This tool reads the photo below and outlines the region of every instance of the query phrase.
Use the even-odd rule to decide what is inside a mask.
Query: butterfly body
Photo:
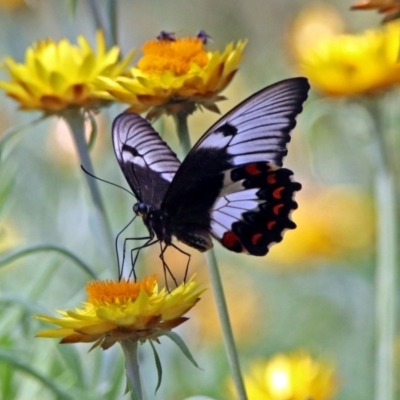
[[[151,238],[156,237],[158,241],[171,245],[174,238],[200,251],[206,251],[213,246],[212,238],[216,239],[228,250],[260,256],[265,255],[272,244],[281,241],[284,231],[296,227],[290,216],[292,211],[298,207],[293,196],[302,186],[293,180],[291,170],[282,167],[282,159],[287,153],[287,143],[290,139],[290,132],[296,124],[295,117],[301,112],[309,87],[306,78],[295,78],[279,82],[258,92],[244,101],[213,125],[198,141],[182,163],[146,120],[135,114],[120,114],[113,123],[113,141],[116,157],[124,174],[138,201],[134,208],[136,214],[142,216]]]

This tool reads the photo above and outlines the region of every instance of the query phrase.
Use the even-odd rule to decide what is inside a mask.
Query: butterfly
[[[287,144],[290,140],[290,131],[296,126],[296,117],[302,110],[302,106],[308,95],[309,85],[306,78],[299,77],[281,81],[265,88],[250,96],[220,119],[198,140],[182,163],[145,118],[133,113],[123,113],[115,118],[112,128],[112,137],[115,154],[121,169],[137,200],[133,208],[136,215],[142,217],[149,234],[145,246],[158,242],[164,244],[164,250],[169,246],[175,246],[172,242],[173,238],[203,252],[213,247],[212,237],[230,251],[264,257],[272,244],[282,241],[283,231],[297,227],[289,215],[298,207],[293,195],[301,189],[301,184],[294,181],[292,171],[282,167],[282,161],[287,152]]]

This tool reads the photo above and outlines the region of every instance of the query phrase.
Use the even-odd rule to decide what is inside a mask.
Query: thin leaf
[[[77,4],[77,0],[70,0],[69,5],[69,10],[71,14],[71,15],[75,17],[76,15]]]
[[[88,115],[91,125],[91,130],[88,143],[87,146],[89,151],[91,151],[92,150],[96,140],[98,132],[98,128],[96,120],[93,114],[89,113]]]
[[[155,395],[160,387],[162,380],[162,367],[161,362],[156,349],[153,342],[150,340],[149,342],[153,351],[155,362],[157,370],[158,379],[157,384],[155,391]]]
[[[0,267],[4,266],[9,263],[17,259],[25,256],[31,254],[44,251],[54,251],[60,253],[70,259],[79,267],[92,277],[93,279],[97,279],[97,276],[93,269],[80,258],[74,254],[70,251],[62,247],[54,245],[48,244],[42,245],[37,245],[29,247],[9,253],[0,259]]]
[[[180,336],[174,332],[170,331],[165,331],[161,334],[168,337],[175,343],[190,362],[196,367],[200,369],[201,369],[190,352],[188,348]]]
[[[30,375],[39,381],[50,390],[54,393],[57,399],[66,400],[74,400],[74,397],[69,394],[69,392],[65,391],[58,385],[54,381],[35,369],[25,360],[20,359],[16,355],[15,350],[11,351],[0,349],[0,361],[5,362],[15,368]]]
[[[0,139],[0,161],[6,157],[6,155],[3,156],[5,145],[15,136],[20,132],[28,128],[33,126],[46,119],[50,115],[44,114],[37,119],[16,127],[11,127],[1,134]]]

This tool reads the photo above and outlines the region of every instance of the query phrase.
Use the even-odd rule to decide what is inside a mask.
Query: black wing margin
[[[173,178],[181,163],[170,148],[160,137],[147,120],[136,114],[132,113],[123,113],[116,117],[113,123],[112,130],[112,138],[115,154],[121,169],[128,183],[138,200],[145,203],[154,209],[158,209],[161,205],[162,201]]]

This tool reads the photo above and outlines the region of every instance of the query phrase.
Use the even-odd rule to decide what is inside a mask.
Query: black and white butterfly
[[[123,113],[115,118],[112,129],[112,136],[115,153],[122,171],[137,200],[133,208],[136,215],[141,216],[149,232],[148,240],[144,246],[158,242],[164,245],[162,252],[171,245],[174,238],[202,252],[209,250],[213,246],[212,237],[229,250],[259,256],[265,255],[272,244],[280,242],[284,231],[297,227],[290,217],[291,212],[298,207],[294,197],[295,192],[301,189],[301,185],[292,179],[293,172],[282,167],[282,161],[287,152],[287,144],[290,140],[290,132],[296,125],[296,117],[302,110],[302,106],[307,97],[309,86],[307,79],[299,77],[282,81],[265,88],[249,97],[224,116],[209,129],[193,147],[182,163],[145,118],[133,113]]]

